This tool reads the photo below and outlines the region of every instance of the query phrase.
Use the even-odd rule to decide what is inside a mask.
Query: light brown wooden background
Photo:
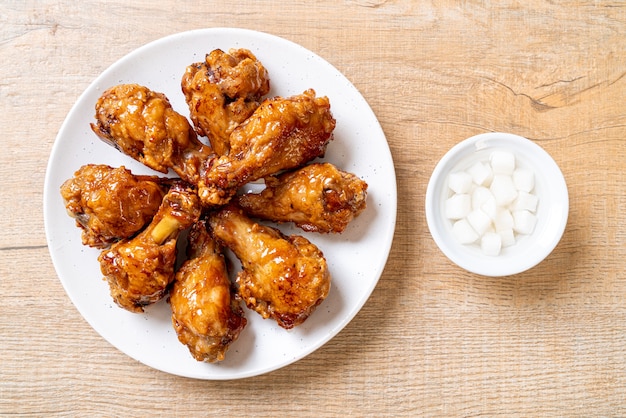
[[[258,2],[5,0],[0,2],[0,179],[0,415],[53,416],[139,416],[153,414],[172,416],[434,416],[626,416],[626,201],[623,171],[626,154],[626,3],[615,1],[429,1],[385,0]],[[343,72],[369,101],[386,134],[395,161],[399,199],[397,230],[389,261],[380,282],[362,311],[338,336],[310,356],[284,369],[257,378],[223,382],[200,381],[170,376],[137,363],[108,344],[81,317],[64,292],[50,261],[43,227],[42,194],[47,159],[59,127],[78,96],[100,72],[127,53],[148,42],[183,30],[219,26],[245,27],[282,36],[316,52]],[[426,183],[438,159],[459,140],[484,131],[505,131],[527,136],[545,148],[560,165],[570,189],[570,217],[564,237],[552,255],[537,267],[516,277],[484,278],[462,271],[443,257],[428,233],[423,208]]]

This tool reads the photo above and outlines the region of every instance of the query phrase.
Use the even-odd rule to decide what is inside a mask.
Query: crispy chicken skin
[[[236,340],[247,322],[239,302],[235,297],[228,275],[222,249],[209,234],[203,219],[193,225],[189,233],[187,252],[188,258],[176,274],[170,293],[170,303],[172,311],[172,322],[181,343],[185,344],[194,358],[199,361],[214,362],[223,360],[231,343]]]
[[[181,82],[181,87],[189,107],[191,119],[198,134],[207,137],[215,153],[219,155],[224,155],[228,153],[230,146],[230,135],[235,128],[249,117],[259,105],[262,97],[268,93],[270,88],[270,82],[267,70],[248,49],[230,49],[228,53],[217,49],[206,55],[204,62],[195,63],[187,67]]]
[[[187,182],[196,183],[203,163],[212,152],[210,148],[199,141],[193,129],[186,118],[174,111],[168,99],[162,93],[154,92],[146,87],[135,84],[121,84],[106,90],[96,103],[96,123],[91,125],[92,130],[103,140],[134,159],[159,172],[166,173],[171,169]]]
[[[315,92],[310,89],[301,94],[287,98],[277,97],[265,100],[250,117],[233,131],[230,138],[231,146],[230,154],[209,160],[205,175],[198,184],[200,198],[205,205],[223,205],[231,199],[239,187],[247,183],[276,173],[282,170],[292,169],[303,165],[313,159],[324,155],[327,145],[331,139],[336,122],[330,111],[330,104],[327,97],[316,97]]]
[[[114,168],[107,165],[87,164],[75,172],[73,177],[65,181],[60,189],[68,214],[76,220],[76,225],[82,229],[82,244],[97,248],[105,248],[114,242],[131,237],[145,226],[156,213],[167,190],[167,180],[152,176],[142,176],[134,175],[124,167]]]
[[[314,163],[297,170],[265,178],[266,188],[259,194],[249,193],[236,197],[238,203],[248,215],[277,222],[292,222],[304,230],[310,232],[331,233],[342,233],[349,223],[366,208],[367,183],[353,174],[338,169],[330,163]]]
[[[181,182],[173,185],[165,196],[154,218],[146,228],[132,239],[120,241],[112,245],[110,249],[103,251],[98,258],[102,272],[109,284],[113,299],[119,306],[132,312],[141,312],[145,306],[155,302],[163,297],[169,284],[173,281],[177,251],[176,246],[179,233],[197,221],[200,215],[200,207],[196,193]]]
[[[327,296],[330,288],[331,280],[326,261],[321,251],[304,237],[295,235],[286,237],[277,229],[256,223],[246,216],[240,208],[233,204],[229,204],[218,211],[210,214],[208,222],[212,234],[217,241],[231,250],[242,263],[242,270],[237,276],[235,285],[239,295],[249,308],[261,314],[263,318],[274,318],[282,328],[289,329],[304,322],[315,309]]]

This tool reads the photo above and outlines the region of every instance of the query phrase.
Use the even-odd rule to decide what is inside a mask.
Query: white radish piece
[[[505,229],[497,232],[500,236],[501,238],[502,248],[513,246],[516,242],[516,239],[515,234],[512,228],[510,229]]]
[[[482,236],[480,244],[483,253],[488,256],[495,256],[499,255],[501,250],[502,246],[501,236],[497,233],[492,232],[488,232]]]
[[[459,172],[451,173],[448,178],[448,187],[453,191],[458,194],[465,194],[469,192],[471,188],[472,184],[472,178],[470,174],[461,171]]]
[[[521,211],[516,211],[512,214],[514,221],[514,225],[513,227],[514,231],[520,234],[527,235],[532,233],[534,229],[537,220],[534,214],[527,210],[519,210]]]
[[[511,175],[495,174],[492,182],[490,188],[490,190],[493,194],[497,204],[501,206],[505,206],[513,202],[517,196],[518,192],[514,185]]]
[[[497,232],[509,229],[513,229],[514,225],[514,220],[512,215],[510,211],[506,209],[502,209],[498,211],[498,212],[494,221],[494,225],[496,232]]]
[[[455,194],[447,199],[445,203],[445,214],[448,219],[456,220],[464,218],[471,210],[471,197],[467,194]]]
[[[493,172],[490,165],[479,161],[470,167],[466,172],[472,177],[473,183],[479,186],[488,186],[493,178]]]
[[[535,214],[537,208],[538,202],[538,196],[528,193],[524,191],[519,191],[516,199],[513,205],[513,210],[517,211],[522,210],[527,210]]]
[[[452,231],[455,237],[459,243],[464,244],[470,244],[475,242],[479,237],[479,236],[470,225],[467,220],[463,219],[457,221],[453,224]]]
[[[475,188],[472,192],[471,196],[472,200],[472,209],[479,209],[484,203],[490,199],[493,199],[493,195],[487,187],[480,186]]]
[[[482,204],[480,209],[493,221],[496,217],[499,210],[499,206],[497,204],[495,200],[496,199],[492,197],[486,201]]]
[[[534,174],[531,170],[524,168],[516,168],[513,173],[513,179],[515,186],[519,191],[523,191],[529,193],[533,190],[535,185]]]
[[[480,236],[484,235],[485,233],[491,225],[491,218],[480,209],[477,209],[470,212],[467,216],[467,220],[471,226],[476,232]]]
[[[515,169],[515,156],[513,153],[506,151],[493,151],[490,156],[490,162],[494,175],[499,174],[512,175]]]

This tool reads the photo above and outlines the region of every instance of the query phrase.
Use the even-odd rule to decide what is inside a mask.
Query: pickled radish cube
[[[445,216],[449,219],[455,220],[464,218],[471,210],[471,199],[470,195],[466,194],[454,194],[446,200],[445,205]]]
[[[519,191],[516,199],[512,208],[516,211],[523,210],[527,210],[535,214],[537,208],[538,202],[538,198],[536,195],[528,193],[524,191]]]
[[[534,189],[535,183],[534,174],[532,170],[524,168],[516,168],[513,173],[513,179],[515,186],[517,190],[526,192],[530,193]]]
[[[462,219],[457,221],[453,225],[452,230],[453,234],[458,242],[462,244],[470,244],[476,241],[480,237],[474,230],[466,219]]]
[[[515,157],[513,153],[506,151],[493,151],[490,155],[490,164],[494,174],[501,174],[512,175],[515,169]]]
[[[483,253],[488,256],[495,256],[499,255],[501,250],[502,246],[501,236],[497,233],[489,232],[482,236],[480,243],[481,249]]]
[[[468,214],[466,218],[468,222],[478,235],[483,235],[491,225],[491,218],[481,210],[477,209],[472,211]]]
[[[508,205],[514,201],[518,193],[516,188],[510,175],[499,174],[495,174],[493,180],[491,184],[490,189],[498,205],[503,206]]]
[[[486,214],[488,215],[491,220],[495,219],[499,211],[499,207],[496,203],[495,198],[492,197],[486,201],[482,204],[480,209]]]
[[[532,233],[535,227],[537,219],[534,214],[527,210],[522,210],[518,211],[514,211],[512,214],[514,221],[514,225],[513,227],[514,231],[520,234],[527,235]]]
[[[471,196],[472,198],[472,209],[477,209],[481,207],[484,203],[490,199],[493,199],[493,195],[489,189],[485,187],[480,186],[475,188],[472,192]]]
[[[489,184],[493,176],[493,173],[490,165],[484,163],[479,161],[477,162],[468,169],[467,172],[471,177],[474,183],[479,186],[485,186]]]
[[[494,225],[496,232],[505,231],[503,230],[513,229],[514,225],[514,219],[511,212],[509,210],[503,209],[504,210],[499,210],[494,220]]]
[[[512,228],[510,229],[505,229],[498,232],[497,232],[500,236],[502,244],[502,248],[511,246],[515,244],[516,242],[515,234]]]
[[[472,177],[466,172],[461,171],[452,173],[448,177],[448,187],[453,191],[458,194],[464,194],[469,192],[471,188],[472,184]]]

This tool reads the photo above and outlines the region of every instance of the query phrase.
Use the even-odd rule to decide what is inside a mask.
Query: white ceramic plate
[[[46,172],[44,195],[44,217],[48,245],[56,271],[68,295],[81,314],[95,330],[114,346],[131,357],[149,366],[172,374],[203,379],[237,379],[262,374],[291,364],[316,350],[343,329],[358,312],[371,294],[385,266],[394,233],[396,216],[396,178],[390,151],[383,132],[373,112],[354,86],[336,69],[317,55],[294,43],[268,34],[241,29],[213,28],[176,34],[148,44],[125,56],[101,74],[83,93],[69,113],[56,138]],[[251,50],[270,72],[272,95],[289,96],[313,87],[319,95],[328,95],[337,124],[334,141],[329,145],[324,159],[358,175],[368,183],[368,208],[340,235],[307,234],[288,226],[279,227],[285,232],[305,235],[325,253],[332,276],[332,287],[329,296],[303,325],[288,332],[246,308],[248,325],[228,352],[225,360],[217,365],[197,362],[177,339],[171,324],[169,306],[164,300],[147,308],[144,314],[133,314],[119,308],[113,303],[97,262],[98,251],[82,245],[79,230],[67,214],[59,192],[60,185],[85,163],[96,163],[127,167],[135,173],[155,173],[96,138],[88,124],[94,120],[94,104],[105,89],[120,83],[138,83],[165,94],[179,113],[189,115],[180,87],[180,80],[187,65],[203,60],[205,54],[215,49],[246,48]]]

